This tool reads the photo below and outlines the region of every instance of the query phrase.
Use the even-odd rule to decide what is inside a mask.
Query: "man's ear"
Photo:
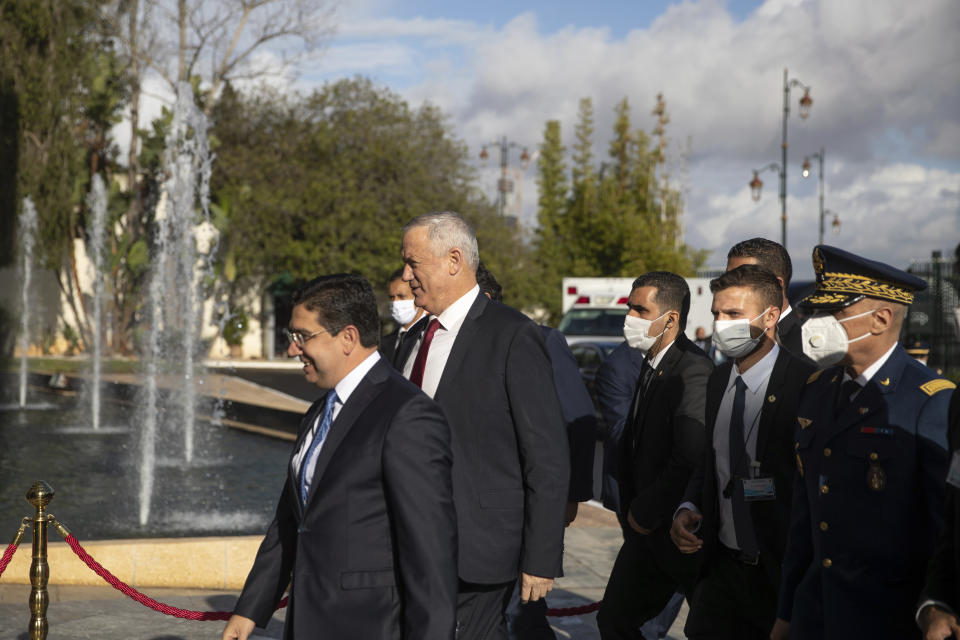
[[[894,314],[893,309],[887,306],[882,306],[875,309],[872,318],[871,332],[876,335],[885,333],[893,328],[894,320]]]
[[[348,325],[339,332],[338,336],[344,355],[349,355],[360,345],[359,332],[357,328],[353,325]]]
[[[462,252],[458,247],[453,247],[447,252],[448,264],[448,274],[452,276],[457,275],[464,266],[464,260]]]
[[[772,328],[775,328],[779,320],[781,312],[780,308],[776,306],[771,306],[766,315],[765,319],[765,323],[769,321],[772,316]]]

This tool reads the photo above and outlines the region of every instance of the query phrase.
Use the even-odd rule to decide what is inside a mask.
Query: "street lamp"
[[[509,158],[509,149],[514,148],[522,149],[520,157],[521,169],[525,170],[529,164],[530,156],[526,147],[514,142],[509,142],[505,135],[498,140],[488,143],[483,146],[479,156],[484,162],[490,157],[486,146],[493,146],[499,148],[500,154],[500,160],[501,176],[497,183],[498,197],[497,210],[499,215],[503,217],[506,207],[506,195],[514,190],[514,181],[508,178]]]
[[[837,214],[831,210],[828,209],[823,212],[826,214],[833,215],[832,227],[834,235],[839,235],[841,226],[841,222]],[[821,241],[822,244],[822,238]]]
[[[805,157],[802,167],[801,175],[805,178],[809,177],[811,170],[810,158],[817,158],[819,166],[819,244],[823,244],[824,238],[825,215],[827,212],[824,207],[824,171],[825,151],[822,146],[818,152]],[[840,222],[838,217],[834,214],[833,228],[835,233],[839,233]]]
[[[753,178],[749,183],[752,198],[755,202],[760,200],[763,185],[763,181],[759,178],[759,174],[766,171],[776,171],[781,178],[783,173],[780,166],[776,163],[771,163],[759,169],[753,169]]]
[[[809,115],[813,102],[810,93],[811,88],[796,79],[789,79],[788,71],[785,67],[783,90],[784,98],[782,132],[782,157],[780,177],[781,223],[782,230],[781,237],[781,243],[786,249],[787,243],[787,214],[786,205],[787,183],[787,123],[789,112],[790,90],[794,87],[799,87],[804,90],[804,94],[799,100],[799,114],[802,119],[806,119]]]

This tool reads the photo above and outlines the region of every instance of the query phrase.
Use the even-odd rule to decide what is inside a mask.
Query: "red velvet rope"
[[[139,603],[163,614],[186,619],[199,621],[228,620],[233,612],[204,612],[181,609],[156,601],[126,584],[111,573],[90,556],[83,548],[73,534],[68,534],[65,539],[67,543],[77,556],[91,569],[113,587]],[[547,610],[546,615],[553,617],[563,617],[581,615],[593,612],[600,608],[601,603],[597,602],[582,606]],[[10,545],[0,561],[0,575],[9,562],[17,546]],[[284,598],[276,608],[279,609],[287,606],[288,599]]]
[[[219,620],[228,620],[233,612],[205,612],[180,609],[157,601],[132,588],[117,578],[90,556],[82,547],[73,535],[69,534],[65,539],[68,544],[80,559],[97,574],[113,587],[139,603],[163,614],[190,620],[204,621]],[[288,606],[286,597],[279,604],[277,609]]]
[[[1,576],[11,560],[18,547],[18,544],[11,543],[7,548],[4,553],[0,561],[0,576]]]

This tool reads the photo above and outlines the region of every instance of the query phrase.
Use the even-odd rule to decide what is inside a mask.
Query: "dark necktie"
[[[328,433],[333,420],[333,410],[338,397],[336,391],[331,389],[327,395],[322,416],[318,427],[310,444],[306,454],[301,461],[300,466],[300,494],[302,502],[305,506],[307,500],[308,490],[306,483],[307,471],[310,461],[314,455],[319,444],[324,441]]]
[[[839,416],[843,411],[851,402],[852,396],[861,389],[861,385],[854,379],[850,379],[842,384],[839,395],[837,399],[836,406],[835,415]]]
[[[644,360],[640,381],[639,394],[641,401],[645,396],[655,376],[655,369],[651,366],[647,360]]]
[[[748,478],[749,458],[746,451],[744,431],[745,393],[747,387],[741,377],[737,376],[735,383],[736,388],[729,430],[729,456],[731,476],[734,484],[731,497],[734,525],[738,545],[745,554],[757,555],[758,549],[749,508],[749,504],[745,501],[742,480]]]
[[[422,389],[422,383],[426,361],[431,342],[440,324],[437,318],[430,319],[430,321],[417,354],[410,376],[410,381]]]

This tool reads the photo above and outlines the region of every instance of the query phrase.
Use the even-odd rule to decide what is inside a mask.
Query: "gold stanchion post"
[[[47,560],[47,531],[48,515],[44,510],[54,496],[54,490],[45,481],[36,481],[27,492],[26,498],[37,510],[32,521],[33,537],[32,559],[30,571],[31,592],[30,601],[31,619],[29,629],[30,640],[47,640],[48,624],[46,616],[49,600],[47,588],[49,576],[49,568]]]

